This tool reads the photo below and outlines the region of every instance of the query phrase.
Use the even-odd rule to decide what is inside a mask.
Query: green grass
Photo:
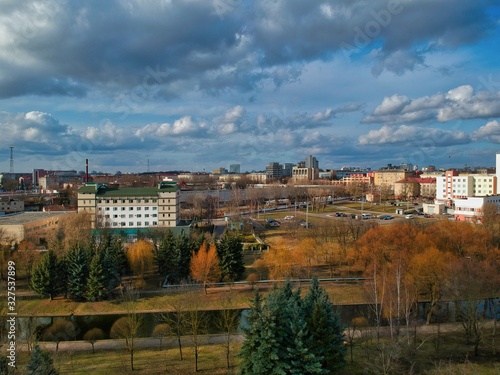
[[[474,357],[472,346],[466,345],[462,332],[441,333],[439,351],[436,350],[436,336],[432,334],[410,336],[409,345],[405,335],[401,335],[398,343],[383,338],[378,343],[374,335],[369,336],[365,330],[364,339],[355,339],[353,349],[353,362],[351,362],[349,346],[346,353],[346,366],[340,371],[339,375],[381,374],[382,358],[388,354],[401,353],[400,360],[386,372],[391,375],[402,374],[451,375],[498,375],[500,371],[500,355],[492,355],[492,349],[488,344],[491,340],[491,336],[486,336],[478,357]],[[126,374],[194,374],[194,355],[191,347],[183,347],[184,360],[180,361],[178,349],[173,348],[171,343],[170,348],[159,351],[159,348],[137,349],[134,356],[134,371],[130,371],[130,353],[124,349],[91,352],[89,344],[89,351],[66,351],[52,354],[56,368],[62,374],[93,374],[97,375]],[[224,348],[220,345],[208,345],[200,347],[199,358],[199,374],[237,374],[239,360],[236,356],[242,344],[233,343],[231,349],[231,366],[227,370]],[[27,353],[18,353],[18,368],[23,374],[28,358]],[[406,349],[413,348],[415,344],[419,347],[411,357]]]

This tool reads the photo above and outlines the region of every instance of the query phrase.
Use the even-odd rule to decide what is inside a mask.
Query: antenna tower
[[[14,174],[14,163],[13,152],[14,146],[10,146],[9,149],[10,147],[10,174]]]

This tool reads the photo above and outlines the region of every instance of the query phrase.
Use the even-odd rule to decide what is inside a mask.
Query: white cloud
[[[470,143],[470,138],[464,131],[450,131],[434,128],[425,128],[407,125],[395,126],[384,125],[379,130],[371,130],[366,134],[360,136],[358,140],[360,145],[374,145],[397,144],[408,144],[417,145],[422,142],[431,143],[435,146],[445,146],[459,144]]]
[[[471,136],[474,140],[480,141],[482,140],[486,140],[493,143],[500,143],[500,122],[495,120],[496,121],[491,121],[477,130],[472,133]]]

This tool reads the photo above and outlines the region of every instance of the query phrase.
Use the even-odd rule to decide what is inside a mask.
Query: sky
[[[14,147],[14,172],[30,172],[33,168],[85,170],[85,158],[91,170],[115,173],[176,170],[207,171],[240,163],[242,171],[263,170],[269,162],[296,163],[313,154],[323,169],[337,169],[347,166],[377,169],[389,163],[440,167],[493,166],[500,147],[500,5],[497,0],[127,0],[98,1],[44,0],[0,0],[0,172],[10,171],[10,146]]]

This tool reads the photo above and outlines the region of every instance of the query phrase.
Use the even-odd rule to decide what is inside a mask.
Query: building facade
[[[78,190],[78,212],[86,211],[91,214],[93,229],[104,228],[127,230],[161,227],[176,227],[179,221],[180,191],[174,181],[163,181],[155,188],[121,188],[111,185],[95,183],[88,183]]]

